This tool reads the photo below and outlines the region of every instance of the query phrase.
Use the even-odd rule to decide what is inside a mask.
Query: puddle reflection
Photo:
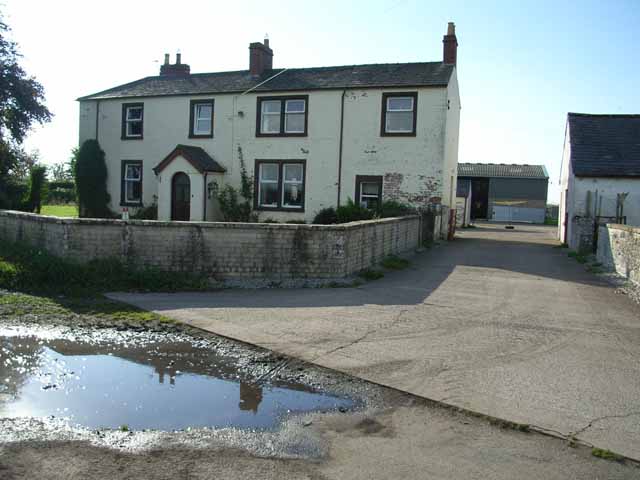
[[[92,428],[117,428],[125,424],[132,429],[151,429],[168,430],[203,427],[275,428],[287,413],[352,407],[353,401],[315,391],[303,384],[286,380],[261,383],[239,370],[232,360],[217,355],[206,349],[193,346],[189,343],[152,343],[144,345],[93,344],[61,339],[45,339],[34,336],[0,336],[0,417],[47,417],[68,418],[70,422]]]

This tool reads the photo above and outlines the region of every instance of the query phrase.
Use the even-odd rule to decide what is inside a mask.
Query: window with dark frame
[[[382,176],[372,176],[356,175],[355,197],[358,205],[371,210],[379,210],[382,203]]]
[[[214,107],[214,99],[204,99],[202,100],[191,100],[190,105],[189,138],[213,138]]]
[[[122,105],[122,130],[121,139],[143,139],[144,103],[131,103]]]
[[[415,136],[416,132],[417,110],[417,92],[394,92],[392,93],[383,93],[382,102],[381,135],[386,136]]]
[[[257,104],[256,136],[307,136],[308,106],[308,95],[301,96],[258,97]]]
[[[256,160],[255,170],[256,194],[254,207],[259,210],[288,211],[304,211],[305,169],[306,165],[304,160]]]
[[[121,170],[121,205],[125,206],[129,205],[138,206],[142,204],[142,161],[136,160],[123,160]]]

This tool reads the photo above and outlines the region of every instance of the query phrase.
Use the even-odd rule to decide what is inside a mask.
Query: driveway
[[[507,230],[501,225],[483,225],[458,233],[456,240],[414,256],[410,268],[357,288],[268,290],[232,290],[208,293],[150,294],[116,294],[112,297],[222,335],[255,344],[398,389],[479,412],[560,432],[640,460],[640,307],[569,257],[566,250],[555,248],[555,228],[539,226],[517,226],[515,230]]]

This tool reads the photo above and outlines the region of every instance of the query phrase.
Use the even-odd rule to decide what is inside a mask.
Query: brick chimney
[[[265,38],[263,43],[258,42],[250,43],[249,47],[250,53],[250,64],[249,68],[251,76],[261,76],[264,72],[272,69],[273,52],[269,46],[269,39]]]
[[[164,63],[160,69],[160,76],[171,76],[175,77],[184,76],[189,76],[190,72],[190,66],[187,64],[181,64],[181,53],[176,53],[176,64],[170,64],[170,55],[165,53],[164,59]]]
[[[457,49],[458,45],[457,38],[455,32],[455,25],[452,21],[448,23],[447,34],[443,38],[443,62],[446,64],[450,64],[457,65]]]

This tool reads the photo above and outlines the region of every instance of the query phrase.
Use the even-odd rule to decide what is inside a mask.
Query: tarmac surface
[[[232,290],[204,293],[152,294],[114,294],[110,296],[209,331],[266,348],[409,393],[572,437],[640,460],[640,306],[567,255],[554,238],[555,227],[517,225],[515,230],[505,230],[503,225],[482,225],[458,232],[456,240],[413,256],[409,269],[385,274],[385,278],[356,288]]]

